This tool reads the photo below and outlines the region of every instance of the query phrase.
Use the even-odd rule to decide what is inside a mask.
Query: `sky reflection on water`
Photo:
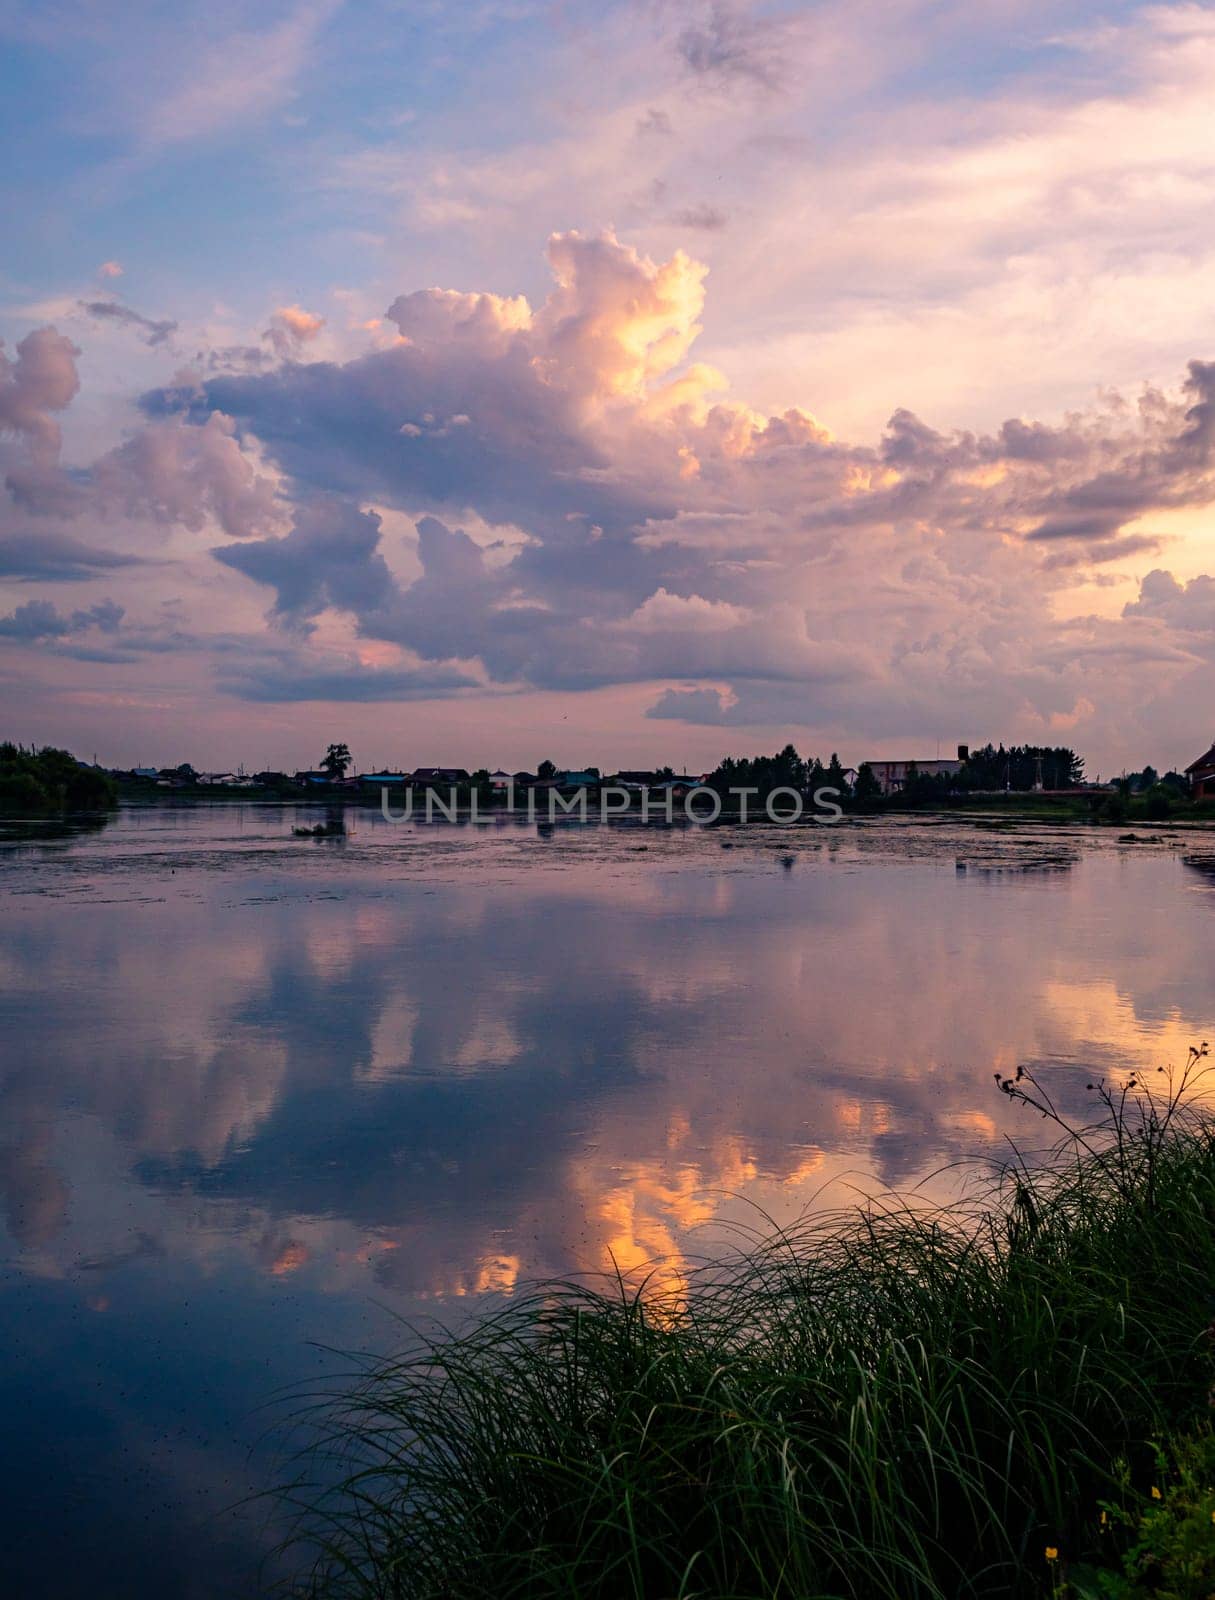
[[[99,834],[8,842],[0,851],[1,1194],[7,1227],[1,1284],[11,1344],[0,1378],[0,1409],[14,1435],[3,1472],[5,1535],[28,1595],[255,1593],[246,1574],[267,1539],[258,1514],[223,1511],[266,1476],[259,1408],[278,1388],[333,1367],[315,1346],[383,1347],[399,1340],[399,1315],[455,1316],[533,1276],[665,1262],[676,1275],[732,1221],[780,1220],[883,1184],[905,1187],[1031,1126],[996,1094],[991,1074],[1031,1062],[1055,1070],[1065,1102],[1079,1105],[1092,1074],[1177,1060],[1210,1031],[1215,875],[1187,862],[1215,851],[1182,831],[1130,846],[1107,834],[889,824],[833,829],[646,830],[392,827],[361,813],[343,842],[292,839],[290,814],[250,807],[130,811]],[[61,1509],[72,1564],[47,1563],[47,1497]]]

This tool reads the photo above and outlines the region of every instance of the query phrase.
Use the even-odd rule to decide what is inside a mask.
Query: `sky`
[[[988,740],[1073,745],[1094,775],[1188,764],[1215,739],[1215,272],[1215,9],[1201,5],[872,0],[804,5],[717,1],[230,4],[0,0],[0,339],[0,734],[116,764],[301,767],[344,739],[359,766],[706,765],[792,742],[812,756],[924,758]]]

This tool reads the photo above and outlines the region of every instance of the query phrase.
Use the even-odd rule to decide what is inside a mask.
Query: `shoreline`
[[[1130,798],[1121,816],[1102,816],[1088,797],[969,796],[944,804],[875,804],[843,806],[840,818],[807,814],[794,818],[772,818],[752,811],[745,820],[738,807],[724,805],[714,818],[686,815],[678,804],[672,817],[643,815],[641,803],[600,818],[592,800],[587,818],[560,812],[550,818],[537,806],[535,816],[518,803],[512,808],[486,801],[457,800],[450,818],[436,802],[435,815],[427,819],[423,801],[415,796],[413,821],[494,822],[512,817],[546,826],[590,821],[631,823],[649,826],[730,826],[759,824],[787,827],[829,827],[887,819],[971,822],[1035,822],[1106,829],[1148,826],[1155,830],[1215,828],[1215,802],[1181,802],[1166,816],[1149,816],[1147,805]],[[168,809],[241,805],[287,809],[381,811],[381,796],[346,792],[323,796],[303,790],[290,793],[262,790],[216,792],[204,789],[154,793],[120,790],[118,806]],[[2,820],[52,820],[70,816],[105,817],[106,811],[71,812],[0,812]]]

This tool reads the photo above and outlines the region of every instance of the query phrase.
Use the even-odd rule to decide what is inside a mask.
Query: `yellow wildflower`
[[[1162,1497],[1160,1489],[1156,1486],[1152,1486],[1151,1491],[1151,1497],[1156,1500],[1160,1500]]]
[[[1047,1545],[1045,1549],[1045,1559],[1049,1562],[1055,1562],[1058,1558],[1058,1551],[1057,1547]]]

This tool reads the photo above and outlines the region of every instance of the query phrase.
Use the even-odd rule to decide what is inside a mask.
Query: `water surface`
[[[273,1468],[261,1438],[273,1394],[336,1368],[325,1348],[388,1348],[401,1340],[399,1317],[461,1318],[536,1276],[662,1263],[674,1275],[738,1224],[778,1221],[888,1185],[948,1188],[966,1158],[995,1154],[1006,1132],[1037,1134],[995,1091],[992,1073],[1035,1064],[1078,1107],[1093,1076],[1174,1061],[1212,1031],[1215,834],[1139,828],[1133,844],[1106,830],[881,821],[835,827],[691,829],[393,826],[360,811],[343,840],[297,840],[290,809],[229,804],[126,809],[100,832],[8,830],[0,845],[0,1199],[3,1203],[0,1544],[13,1595],[107,1597],[252,1595],[276,1526],[243,1502]]]

